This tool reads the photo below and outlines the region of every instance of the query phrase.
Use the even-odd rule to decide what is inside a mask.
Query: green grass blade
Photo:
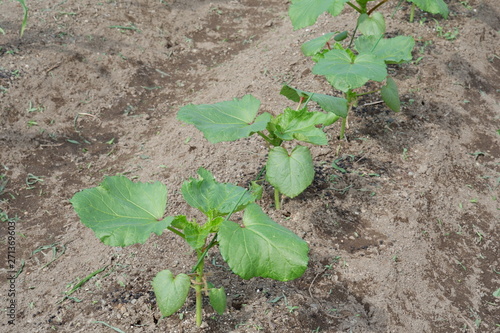
[[[22,38],[28,21],[28,14],[29,10],[25,2],[25,0],[17,0],[21,5],[22,6],[24,15],[23,14],[23,19],[20,31],[20,38]],[[3,30],[2,31],[3,33]]]

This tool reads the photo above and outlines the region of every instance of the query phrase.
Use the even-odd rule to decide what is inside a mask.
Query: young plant
[[[29,10],[25,2],[25,0],[17,0],[20,4],[23,10],[23,18],[20,30],[20,36],[22,39],[24,32],[24,31],[27,25],[28,19],[28,14]],[[0,33],[5,34],[5,32],[1,27],[0,29]]]
[[[224,141],[233,141],[256,134],[262,137],[268,145],[269,151],[266,166],[266,179],[274,188],[275,208],[279,210],[281,194],[292,198],[303,192],[312,182],[315,174],[311,152],[307,146],[297,145],[290,151],[282,146],[283,142],[295,140],[311,144],[320,145],[329,144],[322,127],[330,125],[342,117],[346,117],[346,99],[320,94],[314,94],[284,86],[281,93],[298,104],[297,109],[286,108],[281,114],[274,116],[266,112],[257,116],[261,102],[252,95],[247,95],[239,99],[212,104],[195,105],[191,104],[183,107],[179,110],[177,118],[182,121],[193,125],[204,134],[205,138],[212,143],[216,143]],[[307,105],[310,100],[315,101],[326,112],[312,112],[307,110]]]
[[[303,44],[302,51],[307,56],[311,56],[316,63],[312,70],[314,74],[323,75],[332,86],[343,93],[347,103],[347,114],[356,105],[360,96],[380,91],[382,98],[389,108],[396,112],[400,111],[400,101],[397,86],[394,80],[387,75],[387,64],[398,64],[411,61],[414,44],[413,38],[405,36],[400,36],[393,38],[384,38],[386,26],[383,15],[375,10],[388,1],[386,0],[356,0],[356,4],[347,0],[293,0],[289,10],[289,15],[295,30],[314,24],[319,16],[325,11],[334,16],[340,15],[346,5],[354,9],[359,14],[354,31],[350,35],[349,43],[341,43],[349,38],[349,32],[330,32]],[[374,91],[368,92],[360,92],[356,89],[362,88],[368,81],[385,82],[385,85]],[[340,139],[344,138],[347,121],[347,116],[344,116],[340,132]],[[368,2],[377,2],[370,10]],[[358,30],[362,35],[354,39]]]
[[[167,188],[159,182],[149,183],[135,183],[123,176],[107,177],[99,186],[76,193],[70,201],[84,225],[92,229],[98,238],[106,245],[122,247],[138,243],[143,244],[152,233],[159,235],[167,229],[184,239],[195,251],[197,259],[190,272],[175,275],[169,270],[163,270],[158,273],[152,282],[158,306],[163,317],[172,315],[182,307],[188,296],[190,289],[194,289],[196,300],[196,322],[199,327],[202,322],[202,303],[204,294],[208,296],[211,305],[217,313],[222,314],[226,307],[226,295],[223,287],[216,288],[206,280],[204,261],[209,250],[217,245],[222,256],[232,271],[244,279],[255,277],[270,278],[281,281],[288,281],[302,276],[308,264],[308,244],[289,230],[279,225],[266,215],[254,201],[261,197],[262,189],[259,185],[253,184],[250,190],[231,184],[217,182],[209,171],[201,168],[198,171],[199,178],[184,182],[181,190],[184,198],[188,204],[202,212],[207,217],[204,225],[188,219],[185,215],[165,216],[167,200]],[[241,225],[230,220],[232,214],[238,211],[244,211]]]
[[[442,0],[406,0],[412,3],[410,14],[410,22],[414,21],[415,6],[426,12],[433,14],[439,14],[446,19],[448,17],[449,11],[447,4]]]

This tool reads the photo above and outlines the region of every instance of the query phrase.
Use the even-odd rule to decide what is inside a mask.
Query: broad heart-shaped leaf
[[[385,20],[382,14],[378,12],[375,12],[369,16],[366,14],[361,14],[358,19],[358,30],[365,35],[373,35],[380,36],[384,34],[386,30]]]
[[[284,147],[275,147],[270,150],[266,166],[266,178],[270,184],[282,193],[292,198],[303,192],[312,182],[315,174],[310,150],[306,147],[298,145],[292,151],[290,155]]]
[[[306,108],[296,111],[288,107],[284,112],[272,120],[268,130],[282,140],[286,141],[297,140],[318,145],[324,145],[328,144],[328,139],[322,129],[315,127],[321,125],[328,126],[338,119],[340,118],[332,113],[314,112],[309,112]]]
[[[181,273],[174,278],[173,274],[168,270],[163,270],[156,275],[152,282],[153,288],[158,306],[163,317],[170,316],[182,307],[188,295],[191,284],[189,276]]]
[[[220,228],[218,236],[220,251],[224,259],[234,273],[245,279],[249,279],[253,277],[261,277],[284,281],[292,280],[301,276],[307,267],[309,249],[307,243],[285,227],[281,226],[268,217],[257,204],[251,204],[246,208],[243,218],[243,227],[231,221],[224,221]]]
[[[386,84],[386,85],[382,87],[381,92],[381,94],[382,98],[388,107],[392,110],[396,112],[400,112],[400,102],[398,89],[397,85],[394,80],[390,77],[387,77]]]
[[[302,44],[301,49],[304,55],[308,56],[312,56],[321,51],[325,48],[325,46],[335,34],[334,32],[330,32],[312,40],[306,42]]]
[[[225,312],[227,304],[227,299],[224,287],[220,287],[222,288],[210,288],[209,291],[209,300],[211,305],[218,314],[221,315]]]
[[[295,30],[309,26],[314,24],[320,15],[325,12],[329,12],[333,16],[339,15],[342,11],[346,2],[350,0],[292,0],[292,3],[289,8],[289,15]]]
[[[332,113],[340,117],[346,118],[347,114],[347,101],[345,98],[341,98],[328,95],[308,92],[304,91],[291,87],[287,85],[284,85],[279,93],[291,100],[298,103],[302,97],[303,98],[308,99],[309,97],[321,107],[324,111]]]
[[[409,2],[413,2],[417,6],[424,11],[434,14],[439,14],[445,18],[445,19],[448,17],[449,11],[447,4],[442,0],[408,0]]]
[[[325,54],[324,58],[319,60],[312,70],[314,74],[325,75],[328,81],[336,88],[344,92],[361,87],[369,80],[382,81],[386,78],[387,74],[386,66],[384,61],[370,54],[361,54],[357,56],[351,56],[346,50],[333,49]]]
[[[388,39],[382,39],[378,36],[360,36],[355,42],[356,49],[361,54],[371,54],[389,64],[398,64],[404,62],[412,61],[412,52],[415,42],[413,38],[408,36],[399,36]]]
[[[193,125],[204,134],[205,138],[212,143],[216,143],[224,141],[234,141],[248,136],[255,132],[264,130],[272,116],[268,113],[264,113],[255,118],[260,106],[260,101],[252,95],[246,95],[239,99],[212,104],[196,105],[191,104],[183,107],[178,111],[177,118],[180,120]]]
[[[199,210],[212,219],[218,216],[224,216],[230,213],[234,210],[235,212],[244,209],[250,203],[258,199],[260,193],[256,187],[254,192],[250,192],[243,188],[229,183],[218,183],[210,172],[202,168],[198,170],[199,179],[191,179],[183,183],[181,190],[184,198],[189,205]]]
[[[135,183],[123,176],[113,176],[106,178],[99,186],[81,191],[75,194],[70,201],[84,225],[93,230],[98,238],[106,245],[122,247],[138,243],[144,243],[152,233],[159,235],[171,224],[173,217],[162,218],[166,209],[167,197],[167,188],[159,182],[151,183]]]

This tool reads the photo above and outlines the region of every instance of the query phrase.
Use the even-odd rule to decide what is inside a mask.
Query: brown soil
[[[411,35],[418,41],[413,56],[421,61],[390,68],[405,103],[401,113],[391,112],[373,96],[363,100],[351,115],[348,142],[337,141],[339,124],[329,127],[330,146],[312,148],[317,172],[313,185],[297,198],[286,200],[280,212],[273,209],[270,188],[259,203],[274,220],[294,231],[310,244],[310,265],[303,277],[286,283],[263,279],[243,280],[230,273],[217,252],[211,253],[207,265],[214,283],[225,286],[229,299],[228,311],[220,316],[207,306],[201,330],[194,326],[194,300],[192,296],[178,314],[161,320],[150,282],[159,270],[170,269],[176,274],[190,270],[194,257],[189,248],[171,233],[151,237],[147,244],[115,249],[104,245],[80,223],[68,200],[79,190],[97,185],[107,175],[123,173],[142,181],[158,180],[169,186],[169,214],[195,214],[180,197],[179,186],[202,166],[213,172],[218,180],[243,185],[255,177],[265,162],[266,150],[258,137],[212,146],[196,129],[176,121],[177,109],[189,103],[214,103],[251,93],[262,101],[262,111],[277,112],[292,104],[278,93],[284,81],[306,91],[333,93],[324,79],[311,74],[312,62],[301,54],[299,45],[327,31],[343,30],[354,25],[349,13],[336,20],[323,15],[315,26],[294,32],[287,16],[288,2],[280,0],[202,1],[198,0],[130,1],[49,0],[30,3],[30,23],[22,40],[17,35],[22,11],[16,1],[0,3],[0,25],[7,33],[0,36],[0,184],[4,184],[0,205],[4,218],[18,218],[16,225],[15,266],[8,267],[8,222],[2,222],[0,305],[5,310],[12,298],[16,301],[15,326],[9,325],[6,310],[0,321],[1,332],[114,332],[109,326],[132,332],[500,332],[500,300],[491,294],[500,287],[499,201],[500,167],[500,43],[500,13],[495,0],[448,1],[451,11],[449,21],[417,11],[416,23],[408,23],[409,7],[405,5],[390,19],[396,1],[384,9],[390,35]],[[68,298],[60,302],[72,284],[103,267],[107,267]],[[24,267],[15,281],[15,297],[10,297],[8,275]],[[439,36],[437,24],[450,35]],[[334,160],[346,173],[331,167]]]

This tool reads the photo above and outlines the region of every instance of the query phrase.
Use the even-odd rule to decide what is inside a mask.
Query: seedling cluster
[[[280,210],[281,194],[292,198],[300,194],[312,183],[314,176],[313,158],[306,144],[327,145],[329,141],[323,129],[341,119],[340,139],[344,138],[350,110],[356,106],[360,96],[378,92],[389,108],[396,112],[401,109],[397,83],[388,75],[387,66],[411,61],[414,39],[407,36],[385,38],[386,26],[382,13],[375,11],[388,0],[292,0],[289,13],[294,28],[299,29],[314,24],[320,15],[327,12],[334,16],[340,15],[346,6],[359,13],[354,31],[328,32],[302,45],[302,52],[316,63],[311,72],[325,77],[341,97],[308,92],[286,85],[282,87],[281,94],[297,104],[295,108],[286,107],[281,113],[275,115],[265,112],[259,114],[260,101],[252,95],[213,104],[187,105],[180,109],[177,116],[179,120],[194,125],[212,143],[237,140],[257,134],[268,145],[268,157],[265,167],[265,178],[274,188],[275,207]],[[184,183],[181,190],[185,201],[205,215],[207,221],[200,223],[184,215],[166,216],[167,190],[162,183],[135,183],[123,176],[107,177],[99,186],[76,193],[71,201],[83,224],[92,229],[100,240],[107,245],[121,247],[146,242],[152,233],[160,235],[167,229],[182,238],[194,250],[197,259],[190,272],[175,275],[169,270],[161,270],[151,282],[163,317],[171,315],[182,307],[188,297],[190,289],[194,289],[196,297],[196,323],[201,326],[203,294],[207,296],[212,307],[220,315],[226,308],[226,294],[223,286],[217,288],[207,280],[204,263],[209,250],[217,246],[223,258],[234,273],[245,279],[260,277],[286,281],[301,277],[308,264],[308,245],[304,240],[272,220],[255,202],[261,198],[263,188],[254,182],[249,190],[229,183],[219,183],[209,171],[200,168],[197,179],[192,178]],[[414,4],[426,11],[448,16],[446,4],[441,0],[409,0]],[[367,92],[363,90],[368,81],[383,82],[377,90]],[[233,213],[242,211],[242,225],[231,220]],[[322,111],[309,111],[309,102],[317,103]],[[288,141],[297,142],[291,149],[283,143]],[[290,312],[297,308],[288,305]]]

